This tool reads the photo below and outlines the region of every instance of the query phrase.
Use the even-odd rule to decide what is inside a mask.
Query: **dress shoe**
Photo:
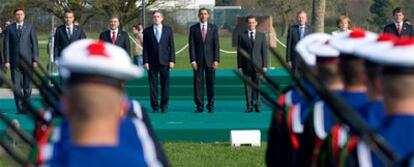
[[[193,112],[196,113],[202,113],[203,112],[203,108],[198,108]]]
[[[214,110],[213,109],[209,109],[208,112],[209,113],[214,113]]]
[[[249,108],[246,108],[245,112],[248,113],[252,112],[252,108],[248,107]]]

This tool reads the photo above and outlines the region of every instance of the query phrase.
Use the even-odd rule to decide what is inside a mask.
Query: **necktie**
[[[67,34],[69,39],[71,39],[72,33],[70,27],[68,25],[67,30]]]
[[[203,42],[205,41],[206,37],[206,32],[205,25],[202,25],[202,31],[201,29]]]
[[[303,39],[304,37],[304,27],[300,26],[300,39]]]
[[[401,32],[401,27],[399,23],[397,23],[397,31],[399,35]]]
[[[254,32],[250,32],[250,41],[253,46],[254,43]]]
[[[112,31],[112,38],[111,39],[113,44],[117,43],[116,42],[117,37],[116,36],[116,32],[114,31]]]
[[[18,25],[18,35],[20,38],[22,31],[22,25]]]
[[[156,35],[155,33],[158,44],[160,41],[160,36],[161,38],[160,34],[160,31],[158,27],[155,28],[156,32]]]

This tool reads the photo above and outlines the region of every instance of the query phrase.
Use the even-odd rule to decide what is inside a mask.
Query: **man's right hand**
[[[10,69],[10,63],[5,63],[5,65],[4,65],[6,69]]]
[[[196,71],[198,67],[197,64],[198,63],[193,63],[191,64],[194,71]]]
[[[287,64],[290,70],[291,68],[292,70],[292,65],[291,61],[288,61]]]
[[[145,63],[144,66],[147,71],[150,69],[149,64],[147,63]]]

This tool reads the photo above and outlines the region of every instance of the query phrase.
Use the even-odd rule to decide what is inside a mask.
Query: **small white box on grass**
[[[238,147],[243,145],[247,145],[259,147],[261,143],[261,134],[260,130],[231,130],[230,135],[230,141],[232,146],[234,146]]]

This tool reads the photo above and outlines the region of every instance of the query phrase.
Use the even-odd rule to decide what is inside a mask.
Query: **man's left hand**
[[[219,65],[219,62],[218,61],[214,61],[212,65],[213,69],[217,69]]]

